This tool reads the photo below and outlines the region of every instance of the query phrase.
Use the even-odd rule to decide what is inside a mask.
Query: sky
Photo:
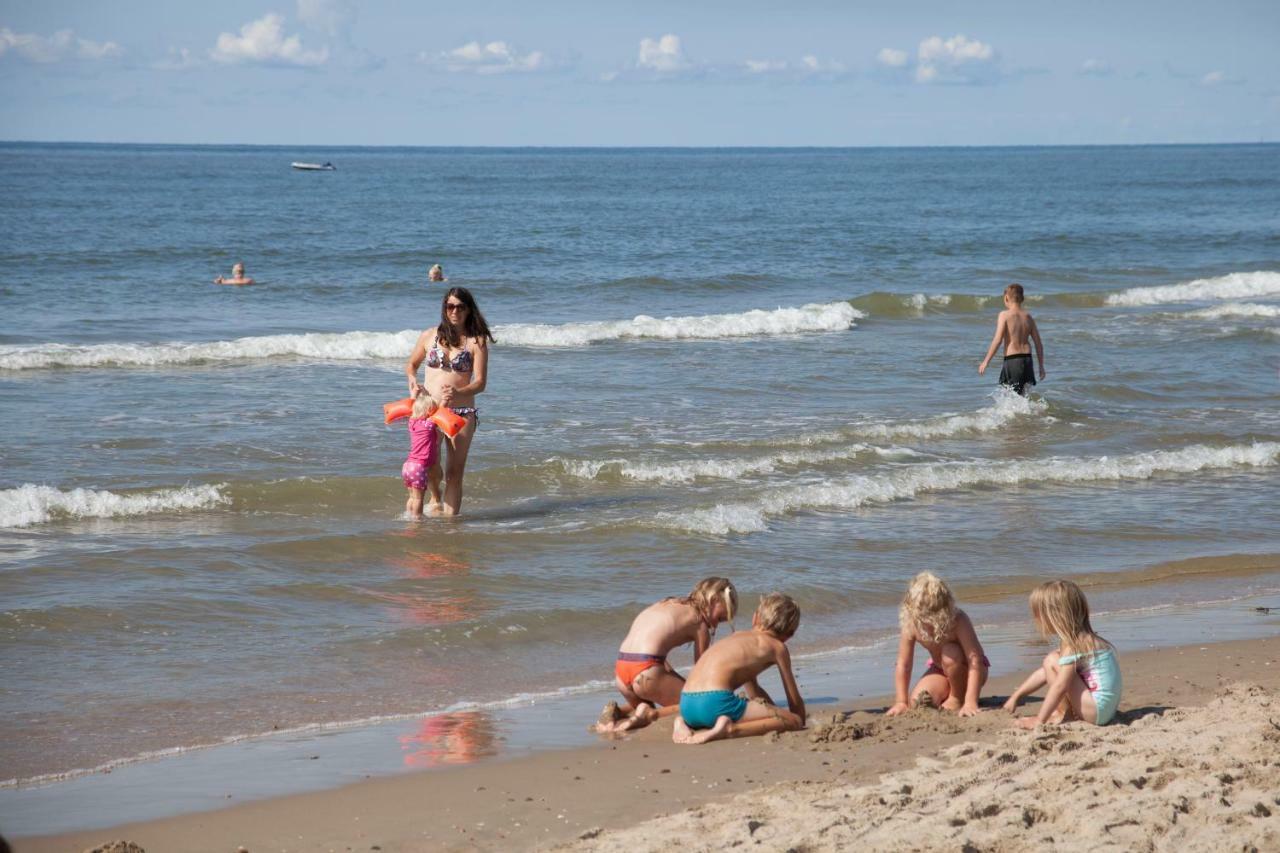
[[[842,146],[1204,143],[1280,141],[1280,0],[974,1],[701,0],[626,2],[563,0],[470,0],[464,3],[400,0],[225,0],[215,3],[174,0],[0,0],[0,140],[313,145],[651,146]]]

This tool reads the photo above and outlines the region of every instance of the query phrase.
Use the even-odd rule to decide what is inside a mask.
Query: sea
[[[547,149],[228,147],[3,143],[0,152],[0,780],[6,788],[56,787],[85,774],[263,739],[465,712],[467,720],[571,694],[608,699],[615,649],[638,610],[714,574],[732,578],[742,598],[741,629],[762,592],[788,592],[803,610],[795,655],[874,654],[884,682],[856,686],[861,693],[889,693],[897,606],[909,577],[926,568],[948,580],[985,629],[1043,648],[1028,619],[1025,595],[1040,580],[1067,576],[1084,584],[1103,634],[1110,614],[1168,611],[1155,640],[1186,642],[1185,616],[1207,602],[1249,621],[1253,603],[1280,601],[1280,145],[869,149]],[[406,519],[400,467],[409,446],[405,424],[383,425],[381,404],[405,396],[404,363],[419,333],[439,322],[443,286],[426,281],[432,263],[473,294],[495,334],[459,519]],[[1000,358],[978,376],[1007,283],[1021,282],[1044,341],[1047,378],[1022,398],[996,387]],[[257,282],[246,288],[212,284],[239,260]],[[333,172],[295,172],[293,160],[332,161]]]

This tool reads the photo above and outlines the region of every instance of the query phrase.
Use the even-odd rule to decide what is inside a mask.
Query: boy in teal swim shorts
[[[762,597],[753,617],[751,629],[737,632],[713,644],[694,665],[681,694],[679,716],[675,722],[673,740],[678,743],[696,744],[718,739],[748,736],[801,729],[805,724],[806,710],[791,668],[790,657],[786,644],[799,626],[800,610],[791,598],[777,592]],[[759,674],[774,664],[778,667],[790,710],[777,707],[756,680]],[[734,693],[739,686],[744,688],[745,698]]]

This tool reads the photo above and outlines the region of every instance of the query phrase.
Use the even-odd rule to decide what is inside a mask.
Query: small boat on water
[[[314,171],[335,171],[336,167],[331,162],[326,162],[322,164],[301,162],[293,162],[291,165],[294,170]]]

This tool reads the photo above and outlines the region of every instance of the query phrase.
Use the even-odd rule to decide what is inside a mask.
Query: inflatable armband
[[[445,407],[440,407],[429,417],[444,434],[452,439],[466,426],[466,419]],[[384,424],[390,424],[397,420],[411,416],[414,398],[410,397],[384,404]]]

